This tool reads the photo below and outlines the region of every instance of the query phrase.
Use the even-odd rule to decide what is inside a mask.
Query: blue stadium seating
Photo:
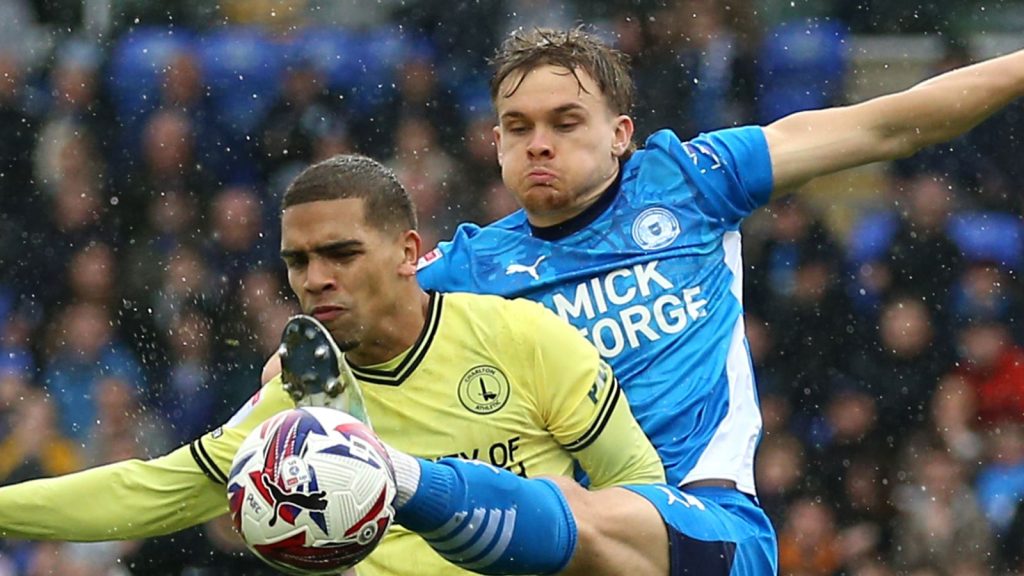
[[[403,30],[393,27],[384,27],[361,32],[354,32],[336,28],[321,27],[305,30],[297,41],[292,55],[311,64],[323,73],[330,89],[350,97],[349,106],[353,113],[370,113],[376,107],[389,101],[396,92],[396,75],[405,61],[414,54],[433,58],[433,48],[424,40],[412,37]]]
[[[417,49],[426,50],[425,45],[412,38],[404,31],[396,27],[383,27],[367,31],[361,38],[363,51],[360,57],[360,81],[353,95],[353,103],[355,113],[368,113],[383,104],[393,99],[397,92],[396,79],[402,65]],[[432,57],[432,53],[422,52]]]
[[[360,80],[361,61],[364,56],[364,49],[359,37],[346,30],[332,27],[317,27],[303,30],[300,37],[296,39],[292,57],[310,64],[322,74],[330,89],[345,93],[352,89]]]
[[[223,124],[236,134],[249,134],[258,127],[266,112],[273,104],[277,96],[280,77],[285,65],[288,46],[272,41],[261,29],[254,28],[230,27],[219,29],[198,39],[198,50],[203,67],[205,80],[210,89],[214,109]]]
[[[762,87],[758,100],[759,121],[767,123],[796,111],[823,107],[833,104],[841,91],[847,60],[847,31],[841,24],[827,20],[810,20],[812,21],[783,23],[768,32],[762,45],[759,60],[759,80]]]
[[[968,261],[992,262],[1011,269],[1017,269],[1024,261],[1024,225],[1019,218],[1011,214],[995,212],[964,212],[952,216],[947,224],[946,231]],[[887,211],[867,215],[860,219],[851,232],[847,248],[848,259],[854,266],[881,260],[885,257],[899,224],[899,218],[895,212]]]
[[[163,74],[173,57],[180,52],[190,50],[196,40],[190,32],[182,29],[169,29],[162,27],[133,28],[123,35],[113,47],[110,62],[108,84],[119,121],[130,127],[135,126],[159,104],[159,92]]]
[[[1012,270],[1018,269],[1024,260],[1024,226],[1019,217],[1008,213],[988,212],[975,212],[954,215],[949,221],[948,232],[968,260],[991,262]]]
[[[380,27],[368,31],[363,38],[365,50],[364,57],[364,65],[367,73],[379,79],[392,75],[411,54],[418,48],[425,50],[424,46],[418,44],[408,33],[397,27]],[[433,53],[424,53],[432,58]]]
[[[894,235],[899,225],[899,218],[895,212],[884,211],[866,215],[857,222],[851,232],[847,246],[848,259],[855,265],[873,262],[877,261],[885,257]]]
[[[479,76],[465,78],[455,86],[456,97],[466,118],[473,118],[483,115],[493,118],[495,114],[490,94],[490,88],[487,80]]]

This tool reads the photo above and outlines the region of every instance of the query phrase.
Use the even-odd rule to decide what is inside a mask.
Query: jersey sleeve
[[[667,153],[682,170],[684,179],[690,184],[695,195],[692,199],[708,221],[732,229],[738,227],[742,219],[770,200],[773,183],[773,178],[769,150],[762,128],[754,125],[720,130],[703,134],[689,141],[680,142],[673,132],[666,130],[656,133],[647,141],[647,150],[655,153],[654,157]]]
[[[196,465],[210,481],[223,487],[227,481],[234,455],[246,437],[256,426],[277,413],[294,408],[295,404],[282,388],[280,374],[269,382],[251,398],[221,427],[195,440],[188,447]]]
[[[470,291],[473,261],[469,249],[469,239],[479,232],[480,228],[475,224],[467,223],[459,226],[451,240],[439,243],[435,248],[421,257],[417,265],[417,278],[421,286],[425,289],[445,292]]]
[[[168,534],[209,520],[228,510],[224,488],[208,481],[195,463],[187,445],[165,456],[148,461],[128,460],[64,476],[31,481],[0,488],[0,536],[7,538],[83,541],[126,540]]]
[[[534,384],[539,401],[539,409],[551,434],[579,463],[589,477],[591,486],[596,489],[615,485],[664,482],[663,466],[655,450],[635,419],[610,366],[601,359],[596,349],[574,328],[538,304],[530,303],[535,321],[529,324],[537,342],[534,358],[535,375]]]
[[[88,541],[127,540],[169,534],[207,521],[228,511],[225,483],[234,453],[252,428],[272,414],[291,407],[288,396],[284,393],[277,378],[262,389],[224,426],[164,456],[150,460],[128,460],[63,476],[30,481],[0,488],[0,537],[39,540]]]

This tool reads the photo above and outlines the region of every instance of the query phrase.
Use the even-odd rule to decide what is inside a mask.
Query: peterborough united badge
[[[632,235],[635,242],[642,248],[649,250],[655,250],[667,246],[676,239],[680,231],[679,223],[675,215],[665,208],[655,207],[643,211],[635,220],[632,229]]]

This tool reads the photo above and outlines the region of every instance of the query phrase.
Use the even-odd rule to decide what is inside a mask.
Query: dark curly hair
[[[417,221],[415,210],[410,196],[391,170],[371,158],[356,154],[345,154],[334,156],[306,168],[292,181],[285,191],[282,202],[282,210],[300,204],[317,201],[356,198],[364,199],[366,221],[380,230],[401,230],[416,229]]]

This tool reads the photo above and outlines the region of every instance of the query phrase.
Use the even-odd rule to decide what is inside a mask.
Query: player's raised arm
[[[969,130],[998,110],[1024,94],[1024,50],[942,74],[904,91],[876,98],[856,105],[797,113],[774,122],[764,129],[771,157],[776,194],[790,191],[815,177],[872,162],[906,157],[929,145],[949,140]]]
[[[277,412],[294,406],[281,387],[278,378],[258,393],[224,426],[195,440],[165,456],[146,461],[132,459],[59,477],[34,480],[0,488],[0,537],[39,540],[87,541],[128,540],[168,534],[205,522],[229,510],[224,484],[235,452],[254,425]]]

